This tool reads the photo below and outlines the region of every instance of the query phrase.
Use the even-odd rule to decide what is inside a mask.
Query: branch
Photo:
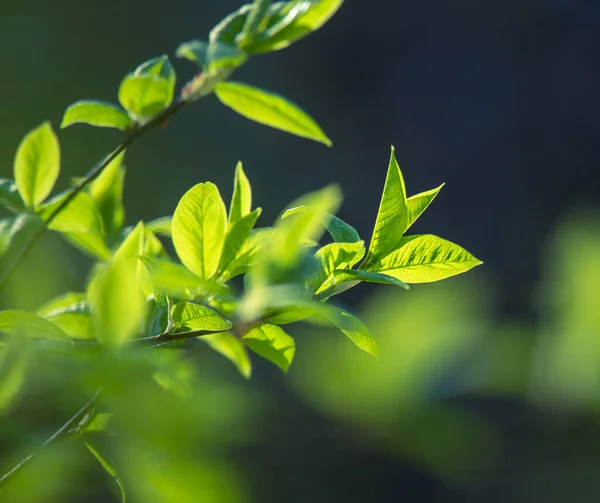
[[[5,485],[10,481],[13,475],[17,472],[36,455],[53,442],[61,438],[66,437],[76,431],[74,428],[92,408],[101,391],[100,387],[96,392],[91,399],[51,436],[36,450],[21,461],[7,473],[0,478],[0,492]]]
[[[0,287],[1,287],[33,244],[41,237],[51,222],[93,181],[123,152],[139,138],[147,132],[157,126],[164,124],[182,108],[189,103],[185,98],[180,97],[168,107],[147,122],[132,130],[121,144],[92,168],[81,182],[73,188],[65,199],[48,215],[44,221],[45,225],[34,233],[27,242],[15,256],[11,263],[0,272]]]

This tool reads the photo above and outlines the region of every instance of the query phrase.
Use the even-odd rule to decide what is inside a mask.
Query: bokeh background
[[[390,149],[394,145],[411,194],[447,183],[441,194],[415,226],[415,232],[435,233],[462,245],[486,263],[482,268],[440,284],[416,286],[408,292],[366,286],[349,291],[342,301],[363,316],[382,347],[381,361],[372,361],[341,335],[307,326],[295,328],[299,352],[287,376],[257,360],[253,381],[244,382],[227,361],[205,349],[191,352],[188,364],[198,384],[177,399],[138,387],[120,395],[120,404],[139,403],[140,410],[130,410],[132,436],[122,454],[138,501],[155,501],[143,484],[163,479],[168,501],[269,502],[413,501],[426,502],[590,502],[600,494],[600,220],[598,216],[600,185],[600,3],[596,0],[477,0],[348,1],[324,29],[283,51],[254,58],[235,77],[292,98],[315,117],[334,143],[332,149],[245,121],[211,97],[180,113],[166,129],[153,131],[128,152],[126,190],[128,224],[171,214],[179,198],[191,185],[210,179],[229,197],[235,163],[241,159],[253,184],[256,203],[264,208],[261,223],[268,226],[287,203],[307,191],[338,181],[346,198],[339,214],[368,239],[378,206]],[[11,177],[14,152],[24,134],[47,118],[57,129],[66,106],[83,97],[115,101],[120,79],[145,59],[173,51],[181,41],[205,37],[214,24],[240,4],[234,0],[1,0],[0,5],[0,111],[0,177]],[[88,395],[69,392],[67,362],[39,362],[24,394],[1,419],[0,446],[5,467],[54,430]],[[31,492],[12,501],[111,502],[110,480],[78,446],[65,444],[44,462],[43,457],[20,483]],[[90,262],[60,240],[46,235],[0,298],[2,306],[34,308],[57,292],[83,289]],[[118,132],[79,126],[60,132],[63,156],[61,184],[81,175],[120,140]],[[141,423],[151,432],[153,449],[169,454],[160,462],[135,465],[145,444],[133,438]],[[185,62],[176,62],[181,84],[193,75],[193,68]],[[112,361],[116,388],[127,388],[128,378]],[[188,433],[185,442],[172,433],[177,428]]]

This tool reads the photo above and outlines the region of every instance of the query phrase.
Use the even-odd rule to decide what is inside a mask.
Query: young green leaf
[[[172,235],[171,229],[172,225],[172,217],[168,216],[165,216],[145,223],[146,229],[154,233],[167,237],[171,237]]]
[[[88,290],[88,297],[92,307],[92,313],[97,333],[98,341],[110,347],[115,348],[135,337],[140,332],[146,313],[146,301],[137,280],[136,269],[137,261],[123,257],[118,260],[112,261],[109,265],[99,269],[90,284]]]
[[[173,99],[174,93],[173,89],[168,80],[153,74],[144,74],[140,75],[128,74],[122,82],[119,89],[119,100],[121,104],[127,111],[132,119],[138,122],[142,122],[152,117],[160,112],[170,105]]]
[[[334,286],[337,282],[335,272],[343,270],[349,270],[362,259],[365,253],[364,242],[360,241],[353,243],[332,243],[324,246],[315,253],[319,266],[317,275],[312,282],[312,286],[316,295]]]
[[[250,379],[252,368],[250,359],[246,347],[240,339],[229,332],[222,332],[220,333],[209,334],[198,338],[206,343],[215,351],[221,354],[231,361],[245,379]]]
[[[51,316],[55,314],[61,314],[67,312],[88,312],[89,308],[86,294],[81,292],[68,292],[46,302],[36,311],[36,315],[43,317]]]
[[[192,303],[187,302],[174,305],[171,311],[172,317],[175,324],[176,331],[181,332],[202,330],[206,331],[221,332],[226,331],[232,328],[232,323],[221,316],[215,311],[207,307]]]
[[[225,205],[216,186],[208,182],[196,185],[185,194],[180,201],[173,216],[172,229],[173,244],[182,263],[192,272],[201,279],[207,279],[214,275],[218,268],[225,241],[227,226],[227,214]]]
[[[230,279],[234,277],[247,272],[251,266],[256,263],[256,258],[260,251],[271,244],[273,242],[276,230],[272,228],[260,228],[251,230],[249,237],[244,242],[234,258],[224,269],[222,275],[223,279]]]
[[[13,335],[23,335],[34,338],[42,338],[66,341],[71,341],[67,334],[54,324],[40,317],[25,311],[19,310],[8,310],[0,312],[0,332],[7,333]]]
[[[329,306],[330,308],[324,313],[328,320],[350,338],[359,348],[377,358],[379,358],[379,349],[377,344],[372,335],[365,325],[357,318],[346,311],[333,306]]]
[[[192,273],[184,266],[162,259],[153,261],[145,257],[136,257],[146,265],[153,264],[155,267],[150,268],[152,281],[155,286],[162,289],[168,294],[180,297],[194,297],[199,291],[203,294],[216,294],[223,293],[225,287],[214,282],[202,279]]]
[[[77,312],[64,312],[64,313],[47,316],[45,318],[66,333],[70,338],[78,340],[96,340],[96,332],[94,323],[89,313]]]
[[[265,319],[268,323],[279,325],[283,325],[293,323],[304,320],[315,313],[315,307],[312,305],[300,305],[298,306],[289,306],[285,308],[275,309],[273,313],[269,313]]]
[[[89,185],[89,193],[94,201],[101,215],[105,234],[110,244],[118,240],[125,220],[125,213],[123,203],[123,189],[124,185],[125,169],[122,163],[125,153],[123,152],[112,161],[98,177]]]
[[[12,180],[0,178],[0,207],[5,208],[14,213],[25,211],[25,204],[18,191],[16,183]]]
[[[399,244],[396,250],[372,263],[367,270],[392,276],[406,283],[422,283],[438,281],[467,271],[482,263],[466,250],[455,244],[433,235],[417,235],[404,237]]]
[[[265,30],[247,50],[252,54],[261,53],[283,49],[300,39],[319,29],[323,25],[335,14],[342,4],[344,0],[311,0],[308,7],[302,2],[289,2],[297,11],[283,9],[271,19],[272,27]]]
[[[314,140],[331,147],[332,143],[315,121],[294,103],[281,96],[249,85],[235,82],[220,82],[215,89],[216,95],[222,103],[248,119],[299,136]]]
[[[337,283],[350,282],[363,282],[383,284],[398,286],[405,289],[409,289],[409,285],[394,277],[379,273],[368,271],[351,269],[353,270],[339,270],[334,272],[335,279]]]
[[[445,184],[441,184],[439,187],[410,197],[407,200],[408,218],[406,230],[410,227],[427,208],[440,191]]]
[[[340,242],[349,243],[361,241],[360,237],[357,231],[351,226],[336,216],[326,212],[323,215],[323,224],[330,235],[335,242]],[[302,205],[286,210],[281,217],[282,219],[292,215],[306,210],[306,206]]]
[[[25,382],[26,373],[30,359],[29,345],[22,343],[25,341],[16,339],[11,340],[5,345],[0,348],[0,409],[5,409],[11,404],[22,388]]]
[[[268,20],[267,25],[257,38],[256,42],[251,49],[254,52],[260,52],[259,47],[266,47],[265,41],[272,39],[278,34],[297,20],[301,16],[305,14],[310,8],[313,2],[310,0],[293,0],[288,2],[277,2],[270,7],[268,14]]]
[[[115,260],[131,258],[144,254],[145,242],[145,230],[143,222],[140,221],[132,231],[127,235],[114,254],[114,258]],[[143,264],[136,264],[136,267]]]
[[[25,136],[18,148],[14,164],[14,173],[17,187],[20,195],[28,208],[34,208],[48,196],[54,186],[60,171],[60,147],[56,136],[49,122],[45,122]]]
[[[251,5],[247,4],[241,7],[227,16],[212,29],[209,35],[210,44],[217,41],[231,45],[236,46],[235,39],[244,27],[248,14],[252,7]]]
[[[255,37],[261,33],[264,29],[268,20],[267,15],[272,2],[272,0],[254,0],[249,11],[242,29],[240,33],[237,35],[236,40],[238,47],[243,48],[249,45],[251,45]]]
[[[168,56],[164,55],[147,60],[138,66],[134,72],[134,76],[154,75],[166,80],[172,93],[174,93],[174,89],[176,84],[176,74],[174,69],[169,60]]]
[[[93,100],[83,100],[72,104],[66,110],[60,127],[63,129],[71,125],[78,123],[83,123],[98,127],[109,127],[119,129],[125,131],[133,124],[127,113],[122,109],[116,105],[111,103]]]
[[[219,267],[219,271],[225,271],[234,260],[248,238],[255,225],[257,220],[261,213],[261,208],[254,209],[254,211],[238,220],[232,225],[228,229]]]
[[[113,478],[119,489],[121,496],[121,502],[125,503],[127,498],[124,486],[116,470],[113,465],[109,460],[109,456],[104,452],[100,445],[91,435],[87,434],[84,442],[89,451],[96,459],[105,471]]]
[[[252,193],[250,183],[243,169],[243,166],[240,160],[236,167],[234,178],[234,185],[233,194],[230,206],[229,215],[229,222],[231,226],[233,224],[250,213],[252,205]]]
[[[273,363],[286,372],[292,362],[295,352],[295,342],[281,327],[267,323],[263,323],[251,329],[242,339],[245,344],[254,352],[260,356]]]
[[[392,148],[387,175],[373,234],[365,264],[385,255],[396,249],[405,231],[408,221],[408,212],[406,200],[406,191],[403,177],[395,156],[394,148]]]
[[[186,59],[196,64],[202,69],[209,71],[224,67],[235,68],[242,65],[247,59],[247,54],[236,47],[229,44],[217,41],[211,42],[207,42],[199,40],[194,40],[180,44],[176,50],[176,57]]]
[[[0,220],[0,278],[5,278],[8,271],[12,269],[26,248],[29,247],[32,241],[44,228],[44,224],[37,214],[29,213],[21,213],[13,217]]]

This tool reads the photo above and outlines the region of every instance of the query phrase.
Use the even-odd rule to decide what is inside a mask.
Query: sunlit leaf
[[[41,338],[70,341],[70,339],[67,334],[54,324],[40,317],[25,311],[19,310],[8,310],[0,312],[0,332],[7,333],[13,335],[23,335],[35,338]]]
[[[119,100],[121,104],[128,112],[133,119],[137,121],[143,121],[148,119],[157,114],[169,106],[173,99],[173,90],[168,80],[153,74],[144,74],[140,75],[128,74],[122,82],[119,89]]]
[[[225,205],[216,186],[208,182],[196,185],[185,194],[180,201],[173,215],[172,230],[173,243],[180,259],[187,268],[201,279],[207,279],[214,275],[218,268],[225,241],[227,226],[227,215]]]
[[[60,147],[56,136],[49,122],[45,122],[25,136],[18,148],[14,164],[14,173],[17,187],[20,194],[27,207],[34,208],[48,196],[54,186],[60,171]]]
[[[198,338],[207,343],[211,348],[224,356],[234,364],[242,376],[247,379],[251,378],[252,365],[246,347],[242,341],[237,337],[229,332],[222,332],[202,336]]]
[[[256,258],[260,251],[269,246],[273,241],[276,231],[272,228],[258,228],[251,231],[249,236],[244,242],[233,260],[225,268],[222,276],[226,279],[230,279],[240,274],[247,272],[251,266],[256,263]]]
[[[123,257],[99,269],[90,284],[88,291],[88,297],[92,307],[92,314],[96,328],[98,340],[109,347],[116,347],[135,337],[141,331],[146,309],[146,302],[138,281],[136,272],[137,260]]]
[[[394,148],[392,148],[387,175],[380,205],[367,257],[364,263],[368,263],[395,250],[405,231],[408,221],[408,210],[406,200],[406,191],[403,177],[395,156]]]
[[[238,162],[235,172],[234,179],[234,186],[232,198],[229,211],[229,217],[228,217],[230,224],[233,224],[250,213],[252,208],[252,193],[250,183],[243,169],[242,163]]]
[[[315,255],[319,265],[317,274],[312,283],[316,295],[336,284],[336,279],[335,272],[339,270],[346,270],[350,269],[362,259],[365,253],[364,242],[360,241],[353,243],[332,243],[324,246],[317,251]]]
[[[330,306],[325,315],[330,322],[341,330],[345,334],[361,349],[379,359],[379,349],[375,340],[367,328],[358,318],[346,311],[338,308],[334,306]]]
[[[361,241],[360,237],[357,231],[351,226],[336,216],[326,212],[323,215],[323,224],[334,241],[339,242],[349,243]],[[302,205],[286,210],[283,214],[281,218],[286,218],[294,214],[301,212],[306,211],[306,206]]]
[[[254,211],[238,220],[230,226],[227,232],[219,269],[223,271],[228,270],[230,265],[238,255],[244,244],[248,238],[262,210],[257,207]]]
[[[243,29],[251,6],[247,4],[241,7],[227,16],[214,27],[209,34],[209,40],[211,43],[218,41],[235,46],[236,44],[235,40],[237,36]]]
[[[50,316],[53,314],[61,314],[65,312],[81,312],[88,309],[86,293],[81,292],[68,292],[48,301],[38,308],[36,312],[37,315],[43,317]]]
[[[244,48],[249,45],[251,45],[255,37],[261,33],[265,27],[268,20],[267,15],[272,2],[272,0],[254,0],[249,11],[242,29],[236,38],[236,40],[238,47]]]
[[[176,51],[177,57],[186,59],[207,70],[212,70],[225,67],[235,68],[243,64],[247,58],[247,54],[234,46],[226,43],[217,41],[209,42],[198,40],[193,40],[179,45]]]
[[[296,10],[283,10],[272,22],[271,32],[268,27],[247,50],[251,53],[260,53],[282,49],[317,30],[331,18],[342,5],[343,0],[311,0],[308,7],[305,2],[289,2]]]
[[[307,138],[323,143],[328,146],[333,145],[329,139],[314,120],[295,104],[282,96],[245,84],[230,81],[219,83],[215,89],[216,95],[222,103],[248,119],[295,135]]]
[[[245,344],[254,352],[260,356],[273,363],[286,372],[292,362],[295,352],[295,342],[281,327],[267,323],[263,323],[251,329],[242,339]]]
[[[131,126],[131,120],[125,111],[116,105],[106,102],[91,100],[84,100],[71,104],[65,112],[61,125],[61,130],[76,123],[83,123],[98,127],[110,127],[122,130],[125,130]]]
[[[408,220],[406,229],[408,229],[427,208],[440,191],[444,185],[443,184],[436,188],[407,198]]]
[[[125,503],[127,498],[124,486],[118,475],[117,471],[109,460],[109,456],[104,451],[99,442],[94,441],[93,436],[89,435],[85,435],[85,439],[84,443],[90,452],[96,459],[102,467],[115,481],[119,489],[121,496],[121,502]]]
[[[172,235],[171,226],[172,228],[172,217],[166,216],[145,223],[145,228],[155,233],[167,237],[171,237]]]
[[[193,331],[200,330],[220,332],[228,330],[232,327],[232,323],[221,316],[215,311],[207,307],[196,304],[185,302],[186,303],[175,304],[171,311],[172,316],[177,331]]]
[[[466,250],[455,244],[433,235],[417,235],[405,237],[401,240],[397,249],[368,266],[367,270],[392,276],[406,283],[422,283],[438,281],[467,271],[482,263]]]
[[[0,409],[5,409],[11,404],[22,388],[24,384],[29,361],[29,344],[24,344],[22,340],[12,339],[0,349]]]

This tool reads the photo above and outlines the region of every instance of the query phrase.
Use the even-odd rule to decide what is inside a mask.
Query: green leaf
[[[346,311],[333,306],[329,306],[330,308],[324,313],[328,320],[350,338],[359,348],[377,358],[379,358],[379,349],[377,344],[372,335],[364,324],[358,318]]]
[[[44,224],[37,214],[30,213],[22,213],[13,217],[0,220],[0,279],[4,279],[10,272],[16,264],[24,251],[41,232],[44,228]]]
[[[273,17],[269,22],[273,24],[263,32],[247,50],[252,54],[261,53],[283,49],[300,39],[319,29],[323,25],[335,14],[342,4],[344,0],[311,0],[307,9],[306,2],[289,2],[297,11],[282,9],[280,14]]]
[[[181,332],[201,330],[219,332],[226,331],[232,328],[232,323],[221,316],[215,311],[207,307],[192,303],[186,302],[174,305],[171,311],[172,317],[175,324],[176,331]]]
[[[125,220],[125,213],[123,203],[123,189],[124,185],[125,169],[122,163],[125,153],[123,152],[115,158],[93,182],[89,185],[89,193],[94,201],[99,211],[102,218],[104,231],[111,244],[118,240]]]
[[[251,5],[243,5],[242,7],[228,15],[212,29],[209,35],[209,41],[212,43],[218,41],[235,46],[236,44],[235,40],[237,36],[243,29],[249,12],[252,7]]]
[[[241,115],[256,122],[299,136],[314,140],[329,146],[333,145],[329,139],[314,120],[295,104],[279,95],[245,84],[234,82],[221,82],[216,86],[215,91],[220,101]]]
[[[0,312],[0,332],[7,333],[13,335],[25,335],[29,337],[71,341],[67,334],[54,324],[40,317],[25,311],[19,310],[7,310]]]
[[[297,20],[301,16],[305,14],[312,5],[311,0],[293,0],[288,2],[277,2],[271,6],[268,13],[269,17],[266,28],[257,38],[257,43],[253,45],[250,50],[253,52],[260,52],[260,47],[266,47],[265,42],[274,37]]]
[[[97,337],[100,342],[110,347],[117,347],[135,337],[140,331],[145,318],[146,304],[136,273],[137,260],[121,258],[119,260],[115,260],[107,266],[99,269],[88,288],[88,297],[92,307],[92,313],[97,333]]]
[[[254,211],[238,220],[228,229],[219,267],[220,272],[229,270],[229,265],[235,260],[255,225],[257,220],[261,213],[261,208],[254,209]]]
[[[48,228],[60,233],[69,241],[77,247],[97,258],[105,260],[111,256],[106,244],[103,226],[102,217],[94,201],[90,195],[81,191],[49,224]],[[69,196],[71,192],[63,192],[45,204],[40,209],[40,215],[45,219]]]
[[[114,254],[115,260],[130,258],[144,254],[144,242],[145,230],[143,222],[140,221],[136,226],[125,238]]]
[[[119,489],[121,496],[121,502],[125,503],[127,498],[124,486],[116,470],[113,465],[109,460],[109,456],[105,453],[98,442],[92,440],[92,436],[88,434],[89,435],[85,435],[86,440],[84,442],[89,451],[93,455],[103,468],[115,481]]]
[[[22,388],[25,383],[26,373],[30,359],[29,345],[22,340],[12,339],[0,349],[0,409],[5,409],[11,404]]]
[[[251,362],[245,345],[239,338],[229,332],[223,332],[219,333],[209,334],[198,338],[208,344],[211,348],[224,356],[232,362],[244,378],[249,379],[252,371]]]
[[[408,212],[406,200],[406,191],[403,177],[395,156],[394,148],[392,147],[391,155],[384,189],[368,253],[365,264],[387,254],[396,249],[406,229],[408,221]]]
[[[293,323],[304,320],[314,314],[316,309],[311,305],[306,306],[302,305],[300,306],[291,306],[281,309],[276,309],[274,313],[264,319],[271,324],[282,325]]]
[[[396,250],[378,260],[369,266],[367,270],[392,276],[406,283],[424,283],[438,281],[465,272],[482,263],[463,248],[453,243],[433,235],[417,235],[404,237]]]
[[[243,28],[236,38],[236,40],[238,47],[243,48],[251,44],[256,36],[260,34],[264,29],[268,20],[267,15],[272,2],[271,0],[254,0],[246,18]]]
[[[337,283],[335,273],[339,270],[346,270],[350,269],[362,259],[365,253],[364,242],[359,241],[354,243],[332,243],[324,246],[315,253],[319,266],[317,275],[313,280],[312,284],[315,294],[321,293]]]
[[[156,115],[169,106],[173,100],[174,91],[168,79],[160,77],[151,73],[138,75],[134,74],[127,75],[120,85],[119,92],[119,100],[121,104],[135,121],[142,122]]]
[[[439,187],[422,193],[417,194],[408,198],[407,201],[408,217],[406,230],[410,227],[427,208],[440,191],[445,184],[441,184]]]
[[[87,297],[85,293],[79,292],[68,292],[50,300],[37,309],[36,315],[43,317],[51,316],[55,314],[61,314],[67,312],[88,312]]]
[[[96,332],[93,320],[89,313],[77,312],[63,312],[65,313],[46,316],[45,318],[61,329],[63,331],[70,337],[74,339],[89,340],[96,340]]]
[[[54,186],[60,171],[60,147],[56,136],[49,122],[45,122],[25,136],[18,148],[14,164],[14,174],[19,193],[28,208],[34,208],[48,196]]]
[[[325,212],[323,216],[323,224],[334,241],[339,242],[349,243],[361,241],[359,234],[354,228],[336,216],[329,213]],[[281,218],[286,218],[294,214],[301,212],[306,211],[306,205],[302,205],[286,210],[283,214]]]
[[[138,66],[134,72],[135,76],[155,75],[167,81],[172,95],[176,84],[176,74],[174,69],[169,60],[168,55],[163,55],[148,60]]]
[[[334,275],[337,283],[353,281],[374,283],[398,286],[405,289],[409,289],[409,285],[394,277],[379,273],[362,270],[342,270],[334,272]]]
[[[172,235],[171,227],[172,227],[172,216],[165,216],[145,223],[146,229],[154,233],[167,237],[171,237]]]
[[[267,323],[262,323],[249,331],[242,339],[245,344],[254,352],[260,356],[273,363],[286,372],[292,362],[295,352],[295,342],[281,327]]]
[[[233,194],[230,206],[229,215],[229,221],[230,225],[233,224],[250,213],[252,206],[252,193],[250,183],[243,169],[243,166],[240,160],[237,165],[234,177],[234,185]]]
[[[148,266],[148,261],[155,264],[154,268],[150,269],[152,280],[155,286],[161,288],[167,293],[175,296],[184,297],[188,296],[193,297],[197,294],[207,295],[212,294],[222,293],[225,289],[222,285],[206,280],[200,278],[192,273],[185,267],[175,263],[165,260],[150,261],[147,257],[137,257],[141,260]]]
[[[224,279],[230,279],[240,274],[246,273],[256,262],[256,257],[262,250],[273,242],[276,230],[272,228],[259,228],[251,231],[249,236],[244,242],[233,260],[227,266],[224,270],[222,275]]]
[[[235,68],[242,65],[247,59],[247,54],[234,46],[223,42],[215,41],[211,43],[199,40],[193,40],[179,45],[176,51],[176,57],[186,59],[196,64],[207,71],[228,67]]]
[[[0,178],[0,207],[3,207],[15,213],[21,212],[25,210],[25,204],[18,191],[16,183],[12,180]]]
[[[227,214],[225,205],[216,186],[208,182],[196,185],[185,194],[180,201],[173,215],[172,230],[173,243],[180,259],[187,268],[201,279],[207,279],[214,275],[218,268],[225,241],[227,226]]]
[[[62,129],[77,123],[83,123],[98,127],[110,127],[126,131],[132,124],[131,120],[125,111],[116,105],[111,103],[92,100],[85,100],[76,102],[69,106],[65,112],[60,128]]]

